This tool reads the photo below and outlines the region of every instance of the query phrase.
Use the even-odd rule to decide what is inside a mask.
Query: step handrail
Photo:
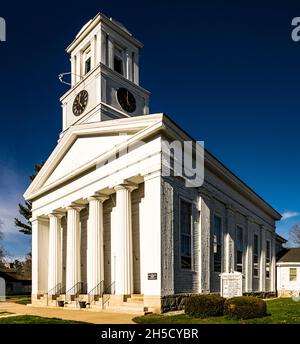
[[[99,283],[92,289],[88,292],[88,302],[89,306],[91,302],[91,297],[93,297],[93,302],[95,298],[95,296],[99,296],[102,297],[104,292],[104,280],[103,280]]]
[[[62,294],[62,290],[63,288],[62,283],[59,283],[56,285],[51,289],[47,292],[46,306],[47,305],[48,307],[48,303],[49,295],[58,295]]]
[[[102,300],[102,309],[104,309],[105,305],[109,300],[111,296],[115,294],[115,281],[113,282],[107,287],[103,293]]]
[[[76,284],[66,291],[65,296],[65,303],[67,303],[67,297],[69,294],[70,298],[71,296],[75,296],[75,298],[78,297],[78,296],[83,289],[84,283],[80,281],[81,282],[77,282]]]

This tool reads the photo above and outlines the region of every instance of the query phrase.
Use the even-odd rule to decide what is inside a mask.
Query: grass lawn
[[[21,315],[17,316],[5,317],[1,318],[0,316],[0,325],[3,324],[88,324],[86,323],[77,321],[58,319],[60,318],[49,318],[36,316],[24,315]]]
[[[26,305],[31,303],[31,296],[29,295],[10,295],[6,297],[6,300],[10,302],[14,302],[14,303]]]
[[[193,318],[188,316],[184,314],[174,315],[148,315],[134,318],[133,320],[137,323],[152,324],[218,324],[300,324],[300,302],[296,302],[289,298],[280,298],[276,299],[267,301],[267,311],[269,315],[265,317],[261,318],[252,319],[246,320],[235,320],[227,319],[223,316],[219,317],[211,317],[202,319],[200,318]]]

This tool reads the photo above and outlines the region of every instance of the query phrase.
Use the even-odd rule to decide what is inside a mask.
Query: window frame
[[[266,258],[265,271],[265,275],[267,279],[270,279],[271,277],[271,264],[272,260],[271,253],[271,242],[270,240],[266,240]],[[269,254],[269,259],[268,256],[268,252]],[[269,244],[269,248],[268,250],[268,246]]]
[[[289,270],[289,282],[297,282],[297,267],[290,267]],[[296,279],[291,279],[291,271],[294,270],[295,272],[295,276],[292,276]]]
[[[244,232],[244,228],[242,225],[238,224],[237,223],[235,230],[235,238],[236,242],[235,247],[235,257],[236,255],[235,265],[236,271],[243,273],[244,271],[244,237],[245,233]],[[238,230],[240,230],[242,234],[242,239],[241,243],[242,247],[242,251],[239,251],[238,248],[238,244],[237,246],[238,240],[238,235],[237,237]],[[241,252],[242,256],[242,260],[241,264],[238,264],[238,252]],[[241,265],[241,271],[238,270],[238,265]]]
[[[218,213],[214,213],[213,216],[213,239],[212,243],[213,247],[213,272],[216,273],[222,273],[223,269],[223,261],[222,257],[223,253],[223,216],[222,216]],[[215,233],[215,218],[218,218],[220,221],[220,244],[216,246],[220,246],[220,271],[216,271],[215,268],[215,256],[214,247],[215,243],[214,239]]]
[[[193,211],[193,207],[194,205],[192,201],[184,197],[180,196],[179,199],[179,266],[180,270],[187,272],[193,272],[194,270],[194,249],[193,251],[194,245],[194,225],[193,221],[194,221]],[[188,257],[182,255],[182,250],[181,246],[182,240],[182,235],[186,235],[186,233],[182,233],[181,218],[182,201],[190,205],[191,215],[190,232],[190,236],[191,262],[191,266],[190,268],[186,268],[182,267],[182,263],[181,258],[184,257]]]
[[[259,278],[260,273],[259,268],[260,268],[259,263],[259,235],[256,233],[254,233],[253,236],[253,252],[252,256],[253,260],[252,264],[253,270],[253,277],[255,278]],[[255,252],[255,239],[257,236],[257,255]],[[255,261],[255,257],[257,257],[257,262],[256,264]],[[257,271],[257,274],[255,274],[255,271]],[[255,266],[257,264],[257,269]]]
[[[125,77],[125,73],[126,67],[124,55],[124,48],[123,48],[119,45],[115,43],[114,42],[113,55],[113,70],[117,73]],[[115,68],[115,61],[116,59],[120,61],[121,63],[121,65],[122,73],[119,73]]]
[[[83,76],[87,75],[92,69],[92,51],[90,43],[89,45],[85,47],[82,51],[82,70]],[[86,64],[89,59],[89,62],[90,68],[87,72],[86,68]]]

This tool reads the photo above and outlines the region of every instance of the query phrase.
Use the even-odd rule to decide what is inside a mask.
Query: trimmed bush
[[[230,318],[239,319],[245,319],[258,318],[263,317],[267,315],[267,309],[266,302],[263,300],[255,297],[247,296],[243,296],[239,297],[236,297],[226,300],[224,304],[224,315]]]
[[[200,295],[194,295],[187,298],[185,304],[185,313],[193,317],[200,318],[208,317],[213,316],[219,316],[223,315],[223,311],[225,299],[218,295],[210,295],[202,294]]]

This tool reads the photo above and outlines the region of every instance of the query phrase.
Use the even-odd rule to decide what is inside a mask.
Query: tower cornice
[[[131,35],[126,29],[126,31],[119,25],[114,21],[110,19],[103,14],[102,13],[98,13],[95,17],[88,22],[79,32],[76,37],[66,49],[66,52],[70,54],[72,50],[74,50],[82,41],[98,24],[102,22],[103,23],[131,42],[131,43],[139,48],[143,48],[143,44],[138,40]]]

